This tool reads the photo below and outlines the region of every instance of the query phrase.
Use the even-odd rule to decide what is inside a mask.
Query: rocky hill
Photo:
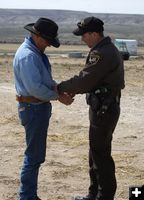
[[[72,31],[75,27],[77,22],[82,19],[89,16],[95,16],[102,19],[105,24],[105,35],[109,35],[113,38],[120,38],[137,39],[140,46],[144,44],[144,39],[143,35],[144,29],[144,15],[121,14],[108,14],[100,13],[102,14],[84,12],[80,11],[60,10],[36,10],[14,9],[0,9],[0,42],[20,42],[27,33],[23,28],[25,24],[34,22],[40,17],[45,17],[50,18],[57,22],[60,28],[59,27],[60,38],[63,43],[78,43],[79,39],[73,36]]]

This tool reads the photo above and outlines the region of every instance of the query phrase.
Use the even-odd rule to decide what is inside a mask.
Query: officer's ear
[[[99,36],[99,33],[97,32],[93,32],[94,37],[95,36]]]
[[[90,34],[89,32],[90,36],[94,41],[97,40],[98,36],[99,37],[97,32],[90,32]]]

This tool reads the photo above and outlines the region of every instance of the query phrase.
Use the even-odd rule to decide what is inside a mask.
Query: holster
[[[86,96],[86,101],[88,105],[89,105],[96,111],[99,109],[101,104],[100,105],[100,101],[96,94],[92,93],[88,93]]]
[[[112,103],[118,103],[118,105],[120,101],[120,97],[119,95],[115,96],[114,96],[109,93],[100,93],[90,92],[92,93],[88,93],[86,96],[86,98],[87,104],[91,106],[92,110],[96,111],[97,114],[104,114],[108,109]]]

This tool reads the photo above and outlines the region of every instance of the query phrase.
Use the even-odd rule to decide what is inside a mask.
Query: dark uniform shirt
[[[84,69],[80,71],[79,75],[76,75],[68,80],[64,81],[61,82],[58,86],[59,93],[60,92],[66,92],[70,93],[79,94],[91,92],[97,89],[98,88],[104,87],[109,88],[112,90],[119,90],[119,91],[124,88],[124,70],[123,61],[121,56],[118,50],[115,46],[111,41],[110,37],[105,37],[95,46],[91,49],[88,55]]]

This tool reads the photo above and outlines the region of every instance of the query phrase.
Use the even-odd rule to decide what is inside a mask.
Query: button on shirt
[[[44,101],[48,101],[57,99],[58,95],[58,94],[54,89],[57,83],[53,80],[51,72],[51,66],[48,59],[46,55],[39,50],[35,45],[31,37],[27,37],[29,38],[25,38],[24,42],[22,44],[18,49],[13,60],[14,74],[16,91],[18,95],[27,96],[33,96],[39,99]]]

